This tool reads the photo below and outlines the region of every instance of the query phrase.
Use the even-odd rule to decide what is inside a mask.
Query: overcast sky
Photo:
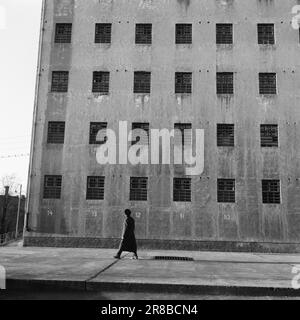
[[[20,182],[26,187],[27,179],[29,158],[33,109],[36,71],[40,22],[42,0],[0,0],[0,178],[5,175],[16,174]]]

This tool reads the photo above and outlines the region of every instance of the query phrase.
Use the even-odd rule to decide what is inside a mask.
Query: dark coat
[[[135,252],[137,251],[137,247],[136,240],[134,232],[135,228],[135,222],[133,218],[131,217],[127,217],[124,223],[123,233],[122,240],[120,246],[120,250],[123,251],[131,252]]]

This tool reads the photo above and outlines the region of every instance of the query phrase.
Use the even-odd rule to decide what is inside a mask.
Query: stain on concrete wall
[[[190,5],[191,1],[192,0],[177,0],[177,1],[180,5],[185,7],[186,11]]]
[[[258,4],[261,5],[266,5],[267,6],[274,5],[274,2],[276,1],[272,0],[257,0]]]

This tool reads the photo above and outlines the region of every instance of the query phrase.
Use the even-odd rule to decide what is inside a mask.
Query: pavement
[[[300,290],[292,289],[292,280],[296,274],[292,273],[293,267],[298,266],[300,271],[300,254],[275,254],[179,251],[139,251],[139,260],[131,260],[131,254],[123,254],[121,261],[114,259],[115,250],[107,249],[83,249],[43,248],[23,247],[19,244],[0,248],[0,263],[6,270],[6,285],[8,290],[16,290],[25,289],[34,290],[47,289],[81,291],[89,292],[122,291],[126,292],[135,291],[151,292],[176,294],[180,293],[204,295],[265,296],[300,297]],[[192,258],[194,261],[160,260],[154,260],[155,256],[179,257]],[[1,291],[0,297],[5,295],[5,291]]]

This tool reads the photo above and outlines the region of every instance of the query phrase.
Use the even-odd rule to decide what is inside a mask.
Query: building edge
[[[30,153],[28,173],[27,187],[26,194],[25,211],[24,222],[23,237],[25,237],[28,229],[29,219],[29,212],[31,196],[31,185],[32,173],[35,144],[36,129],[37,119],[38,101],[40,82],[40,75],[42,55],[44,28],[46,9],[46,0],[42,0],[42,4],[40,24],[39,41],[38,52],[37,65],[36,76],[35,95],[34,102],[33,115],[31,135],[31,140]]]

